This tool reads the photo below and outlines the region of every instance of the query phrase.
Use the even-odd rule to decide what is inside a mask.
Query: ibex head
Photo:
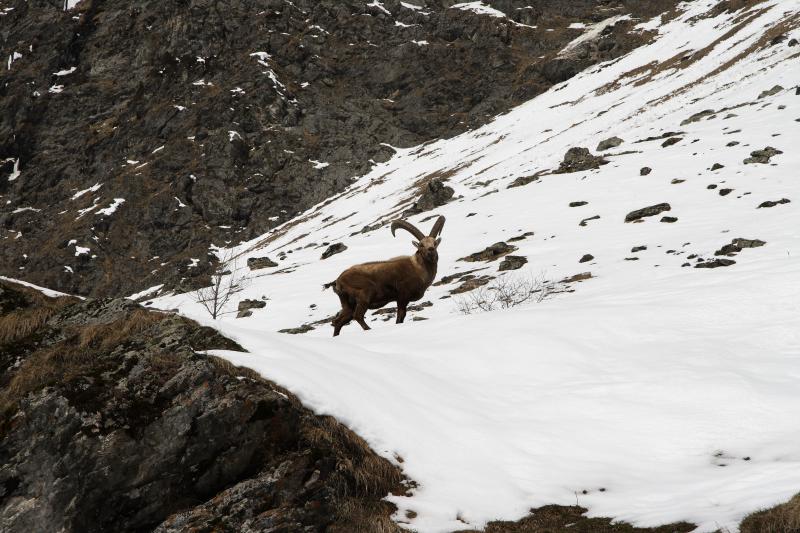
[[[428,236],[424,235],[419,229],[407,221],[403,220],[394,221],[391,226],[391,230],[394,237],[396,229],[404,229],[413,235],[417,240],[413,242],[417,249],[417,253],[425,260],[431,262],[436,262],[438,258],[437,248],[441,241],[440,235],[445,221],[445,216],[439,216]]]

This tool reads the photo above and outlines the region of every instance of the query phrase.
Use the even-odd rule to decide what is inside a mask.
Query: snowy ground
[[[516,519],[540,504],[581,504],[598,514],[649,526],[687,519],[704,531],[732,527],[746,514],[800,493],[800,152],[796,149],[800,128],[800,46],[787,46],[788,39],[800,37],[800,5],[793,0],[758,3],[747,12],[709,14],[714,2],[693,2],[675,20],[643,24],[661,33],[654,42],[613,63],[597,66],[473,132],[404,151],[359,179],[347,191],[235,251],[251,283],[233,300],[269,298],[250,318],[224,317],[213,324],[251,351],[220,355],[256,369],[295,392],[311,409],[335,416],[368,440],[377,452],[401,463],[406,474],[420,485],[410,497],[391,497],[399,508],[397,519],[422,532],[478,527],[493,519]],[[352,264],[411,252],[410,236],[401,232],[393,239],[387,227],[360,233],[361,228],[397,217],[416,196],[415,182],[434,174],[446,177],[457,198],[443,207],[409,218],[427,231],[432,213],[446,215],[438,277],[476,268],[496,277],[498,262],[468,264],[457,259],[530,230],[535,234],[513,243],[529,263],[509,276],[545,276],[554,281],[589,270],[593,277],[545,300],[500,312],[462,316],[454,298],[445,298],[457,283],[431,287],[424,299],[433,303],[398,326],[374,315],[371,332],[352,324],[335,340],[328,324],[300,336],[275,332],[326,318],[338,310],[338,298],[320,288]],[[603,153],[611,163],[596,170],[543,176],[528,185],[507,189],[514,179],[557,167],[567,149],[578,145],[594,150],[599,141],[615,135],[626,142]],[[693,268],[734,238],[761,239],[767,244],[738,253],[732,266],[710,269]],[[190,295],[166,295],[150,303],[211,323]],[[672,210],[636,223],[623,222],[629,211],[668,201]],[[743,164],[751,152],[769,146],[783,151],[766,164]],[[248,272],[245,259],[267,255],[281,266]],[[346,243],[348,250],[320,261],[328,243]],[[715,113],[681,126],[681,121],[706,109]],[[791,202],[758,209],[760,203],[785,199]],[[678,217],[675,223],[660,223],[662,215]],[[662,148],[667,137],[681,140]],[[577,263],[588,252],[594,260]],[[782,33],[787,40],[770,45]]]

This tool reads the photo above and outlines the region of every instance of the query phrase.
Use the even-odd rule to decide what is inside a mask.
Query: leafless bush
[[[237,262],[231,251],[225,251],[211,277],[211,285],[200,289],[194,294],[194,300],[205,308],[213,319],[217,319],[220,315],[233,312],[225,309],[234,294],[242,290],[246,285],[248,281],[243,272],[237,268]]]
[[[479,287],[454,300],[459,312],[466,315],[478,312],[485,312],[514,307],[529,301],[539,303],[552,294],[556,284],[546,278],[547,273],[543,272],[536,276],[526,277],[520,275],[508,274],[498,277],[490,284]]]

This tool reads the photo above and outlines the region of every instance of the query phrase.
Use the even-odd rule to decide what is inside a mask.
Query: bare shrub
[[[496,278],[492,283],[481,286],[455,299],[455,303],[459,312],[466,315],[481,312],[486,312],[514,307],[529,301],[539,303],[551,295],[555,288],[555,283],[547,279],[545,271],[536,276],[525,277],[520,275],[508,274]]]
[[[217,319],[220,315],[235,312],[225,309],[234,294],[242,290],[246,285],[247,280],[243,270],[238,268],[236,259],[230,250],[226,250],[220,260],[211,277],[211,285],[200,289],[194,293],[194,300],[203,306],[213,319]]]

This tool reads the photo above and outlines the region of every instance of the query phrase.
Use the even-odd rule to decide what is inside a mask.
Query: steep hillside
[[[649,32],[632,32],[636,17],[650,17],[672,8],[675,0],[572,1],[566,10],[559,0],[497,3],[503,11],[473,8],[481,2],[453,8],[451,1],[401,2],[318,0],[201,1],[182,2],[102,0],[54,1],[3,0],[0,4],[0,45],[4,62],[0,82],[0,273],[72,293],[97,296],[124,295],[152,285],[197,286],[196,278],[209,273],[209,244],[237,243],[260,234],[347,187],[352,179],[392,156],[395,149],[466,131],[599,61],[619,57],[650,38]],[[568,57],[557,54],[589,24],[614,17],[615,22]]]
[[[653,41],[620,58],[590,68],[480,128],[449,139],[401,150],[333,197],[267,233],[230,251],[237,256],[227,267],[249,279],[227,310],[265,304],[236,319],[232,314],[213,322],[189,294],[164,294],[147,305],[173,309],[219,328],[246,348],[249,353],[215,352],[233,362],[254,368],[292,390],[313,410],[338,417],[417,483],[412,495],[389,497],[399,507],[394,519],[422,532],[480,528],[492,519],[520,519],[530,508],[553,503],[588,507],[590,516],[608,516],[646,527],[687,520],[703,531],[732,528],[749,512],[787,500],[800,489],[800,424],[792,407],[798,405],[800,254],[800,153],[793,147],[800,133],[800,7],[792,0],[756,2],[691,2],[676,12],[637,25],[637,30],[658,32]],[[333,341],[328,322],[339,306],[336,296],[322,287],[353,263],[390,257],[413,250],[407,233],[393,239],[386,225],[400,215],[427,231],[435,214],[446,216],[437,281],[401,327],[391,323],[391,308],[369,315],[372,332],[350,325]],[[479,308],[508,286],[531,297],[514,308],[485,314]],[[581,44],[580,38],[559,53],[568,56]],[[603,32],[603,24],[583,30],[585,36]]]
[[[373,531],[383,524],[391,531],[390,506],[379,499],[391,491],[402,492],[400,470],[373,453],[361,439],[331,418],[313,415],[285,390],[247,370],[201,352],[209,348],[240,349],[233,342],[184,318],[145,310],[130,301],[118,299],[80,301],[70,297],[48,298],[33,290],[0,279],[0,531],[11,533],[45,532],[242,531]]]

